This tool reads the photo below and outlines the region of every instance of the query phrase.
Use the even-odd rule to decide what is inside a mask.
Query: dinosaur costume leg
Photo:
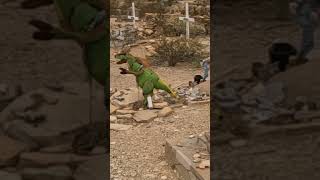
[[[171,96],[176,97],[176,93],[168,86],[170,85],[168,85],[163,81],[160,79],[154,84],[154,86],[156,89],[160,89],[165,91],[169,93]]]
[[[150,94],[151,97],[153,95],[154,83],[153,85],[152,81],[146,81],[143,86],[142,88],[143,90],[144,102],[144,106],[147,106],[148,100],[147,102],[147,98]]]

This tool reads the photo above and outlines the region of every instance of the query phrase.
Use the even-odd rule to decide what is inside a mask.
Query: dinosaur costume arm
[[[57,39],[74,39],[82,43],[88,43],[93,42],[99,40],[105,36],[106,36],[107,32],[107,31],[104,25],[103,24],[97,27],[93,30],[89,32],[77,32],[69,31],[61,29],[55,29],[57,30],[53,33],[55,34],[54,38]]]
[[[144,71],[142,70],[137,72],[129,71],[128,70],[128,74],[135,74],[133,75],[138,76],[142,74],[143,74]]]
[[[124,74],[132,74],[136,76],[142,75],[144,72],[144,70],[142,69],[139,71],[132,71],[122,68],[118,68],[122,71],[119,73]]]
[[[106,36],[107,32],[107,30],[103,24],[100,25],[91,31],[87,32],[77,32],[65,30],[61,28],[54,27],[51,25],[47,23],[40,20],[33,20],[29,23],[39,29],[40,31],[34,33],[34,36],[37,36],[36,39],[43,39],[44,35],[46,37],[45,40],[54,39],[70,39],[75,40],[83,44],[93,42],[101,39]],[[41,36],[43,37],[38,37]]]

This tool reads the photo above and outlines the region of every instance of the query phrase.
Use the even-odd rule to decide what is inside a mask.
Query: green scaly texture
[[[60,21],[63,26],[71,26],[71,29],[76,32],[86,32],[90,31],[89,26],[92,22],[99,12],[99,10],[90,4],[86,2],[79,0],[56,0],[54,1]],[[90,75],[100,84],[104,86],[106,85],[107,76],[109,75],[108,71],[109,67],[108,59],[109,55],[109,42],[108,44],[109,37],[107,32],[109,25],[105,19],[106,31],[93,41],[87,42],[83,44],[84,48],[84,62]]]
[[[152,69],[143,67],[143,65],[137,62],[136,58],[133,56],[129,54],[125,55],[121,55],[117,57],[120,59],[124,59],[127,60],[129,71],[134,72],[136,77],[136,81],[139,87],[142,88],[145,99],[145,104],[146,102],[146,97],[149,95],[153,95],[153,90],[155,89],[159,89],[163,90],[167,92],[173,96],[176,97],[176,95],[170,87],[163,81],[159,78],[159,77]]]

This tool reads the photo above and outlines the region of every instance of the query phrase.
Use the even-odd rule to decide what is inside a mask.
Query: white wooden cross
[[[185,7],[185,17],[179,17],[179,20],[182,20],[186,22],[186,38],[189,39],[190,33],[190,24],[188,23],[193,22],[194,22],[194,18],[190,18],[189,15],[189,6],[188,2],[186,2]]]
[[[135,5],[133,1],[132,4],[132,16],[128,16],[128,19],[133,19],[133,27],[135,28],[136,27],[135,22],[136,20],[140,20],[138,19],[140,18],[136,17],[135,10]]]

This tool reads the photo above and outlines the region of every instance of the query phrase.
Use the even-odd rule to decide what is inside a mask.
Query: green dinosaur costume
[[[22,7],[28,9],[35,8],[40,6],[54,4],[62,28],[54,27],[47,23],[40,20],[33,20],[29,23],[39,29],[39,31],[34,33],[33,37],[39,40],[62,39],[69,39],[77,41],[84,48],[84,62],[89,73],[99,84],[105,86],[107,78],[109,66],[108,60],[109,56],[109,38],[107,28],[109,28],[106,17],[105,5],[103,1],[95,0],[27,0],[22,3]]]
[[[128,63],[128,70],[121,68],[120,67],[121,72],[119,73],[124,74],[132,74],[136,76],[136,81],[139,87],[142,88],[144,97],[144,105],[147,105],[147,98],[150,94],[151,97],[153,94],[153,90],[156,89],[160,89],[165,91],[169,93],[172,97],[177,97],[175,92],[163,81],[159,78],[159,77],[152,69],[144,67],[142,64],[137,61],[137,58],[129,54],[125,54],[121,53],[117,55],[116,54],[116,58],[121,60],[116,64]]]
[[[89,74],[90,94],[89,125],[91,125],[89,129],[84,129],[85,132],[75,137],[72,146],[77,152],[90,152],[98,143],[101,138],[99,132],[101,132],[100,128],[95,125],[92,120],[93,104],[93,97],[91,77],[97,81],[100,84],[106,88],[105,93],[110,89],[106,89],[109,66],[109,35],[108,31],[109,25],[107,22],[106,2],[99,0],[26,0],[21,4],[24,9],[31,9],[46,5],[54,4],[60,23],[60,27],[55,27],[47,23],[40,20],[31,20],[30,24],[40,30],[33,33],[33,38],[39,40],[61,39],[65,40],[69,39],[77,42],[83,47],[83,60]],[[101,137],[104,139],[108,138],[109,133],[104,133],[105,129],[103,124],[102,134],[107,137]],[[105,108],[109,109],[109,104],[106,100]]]

